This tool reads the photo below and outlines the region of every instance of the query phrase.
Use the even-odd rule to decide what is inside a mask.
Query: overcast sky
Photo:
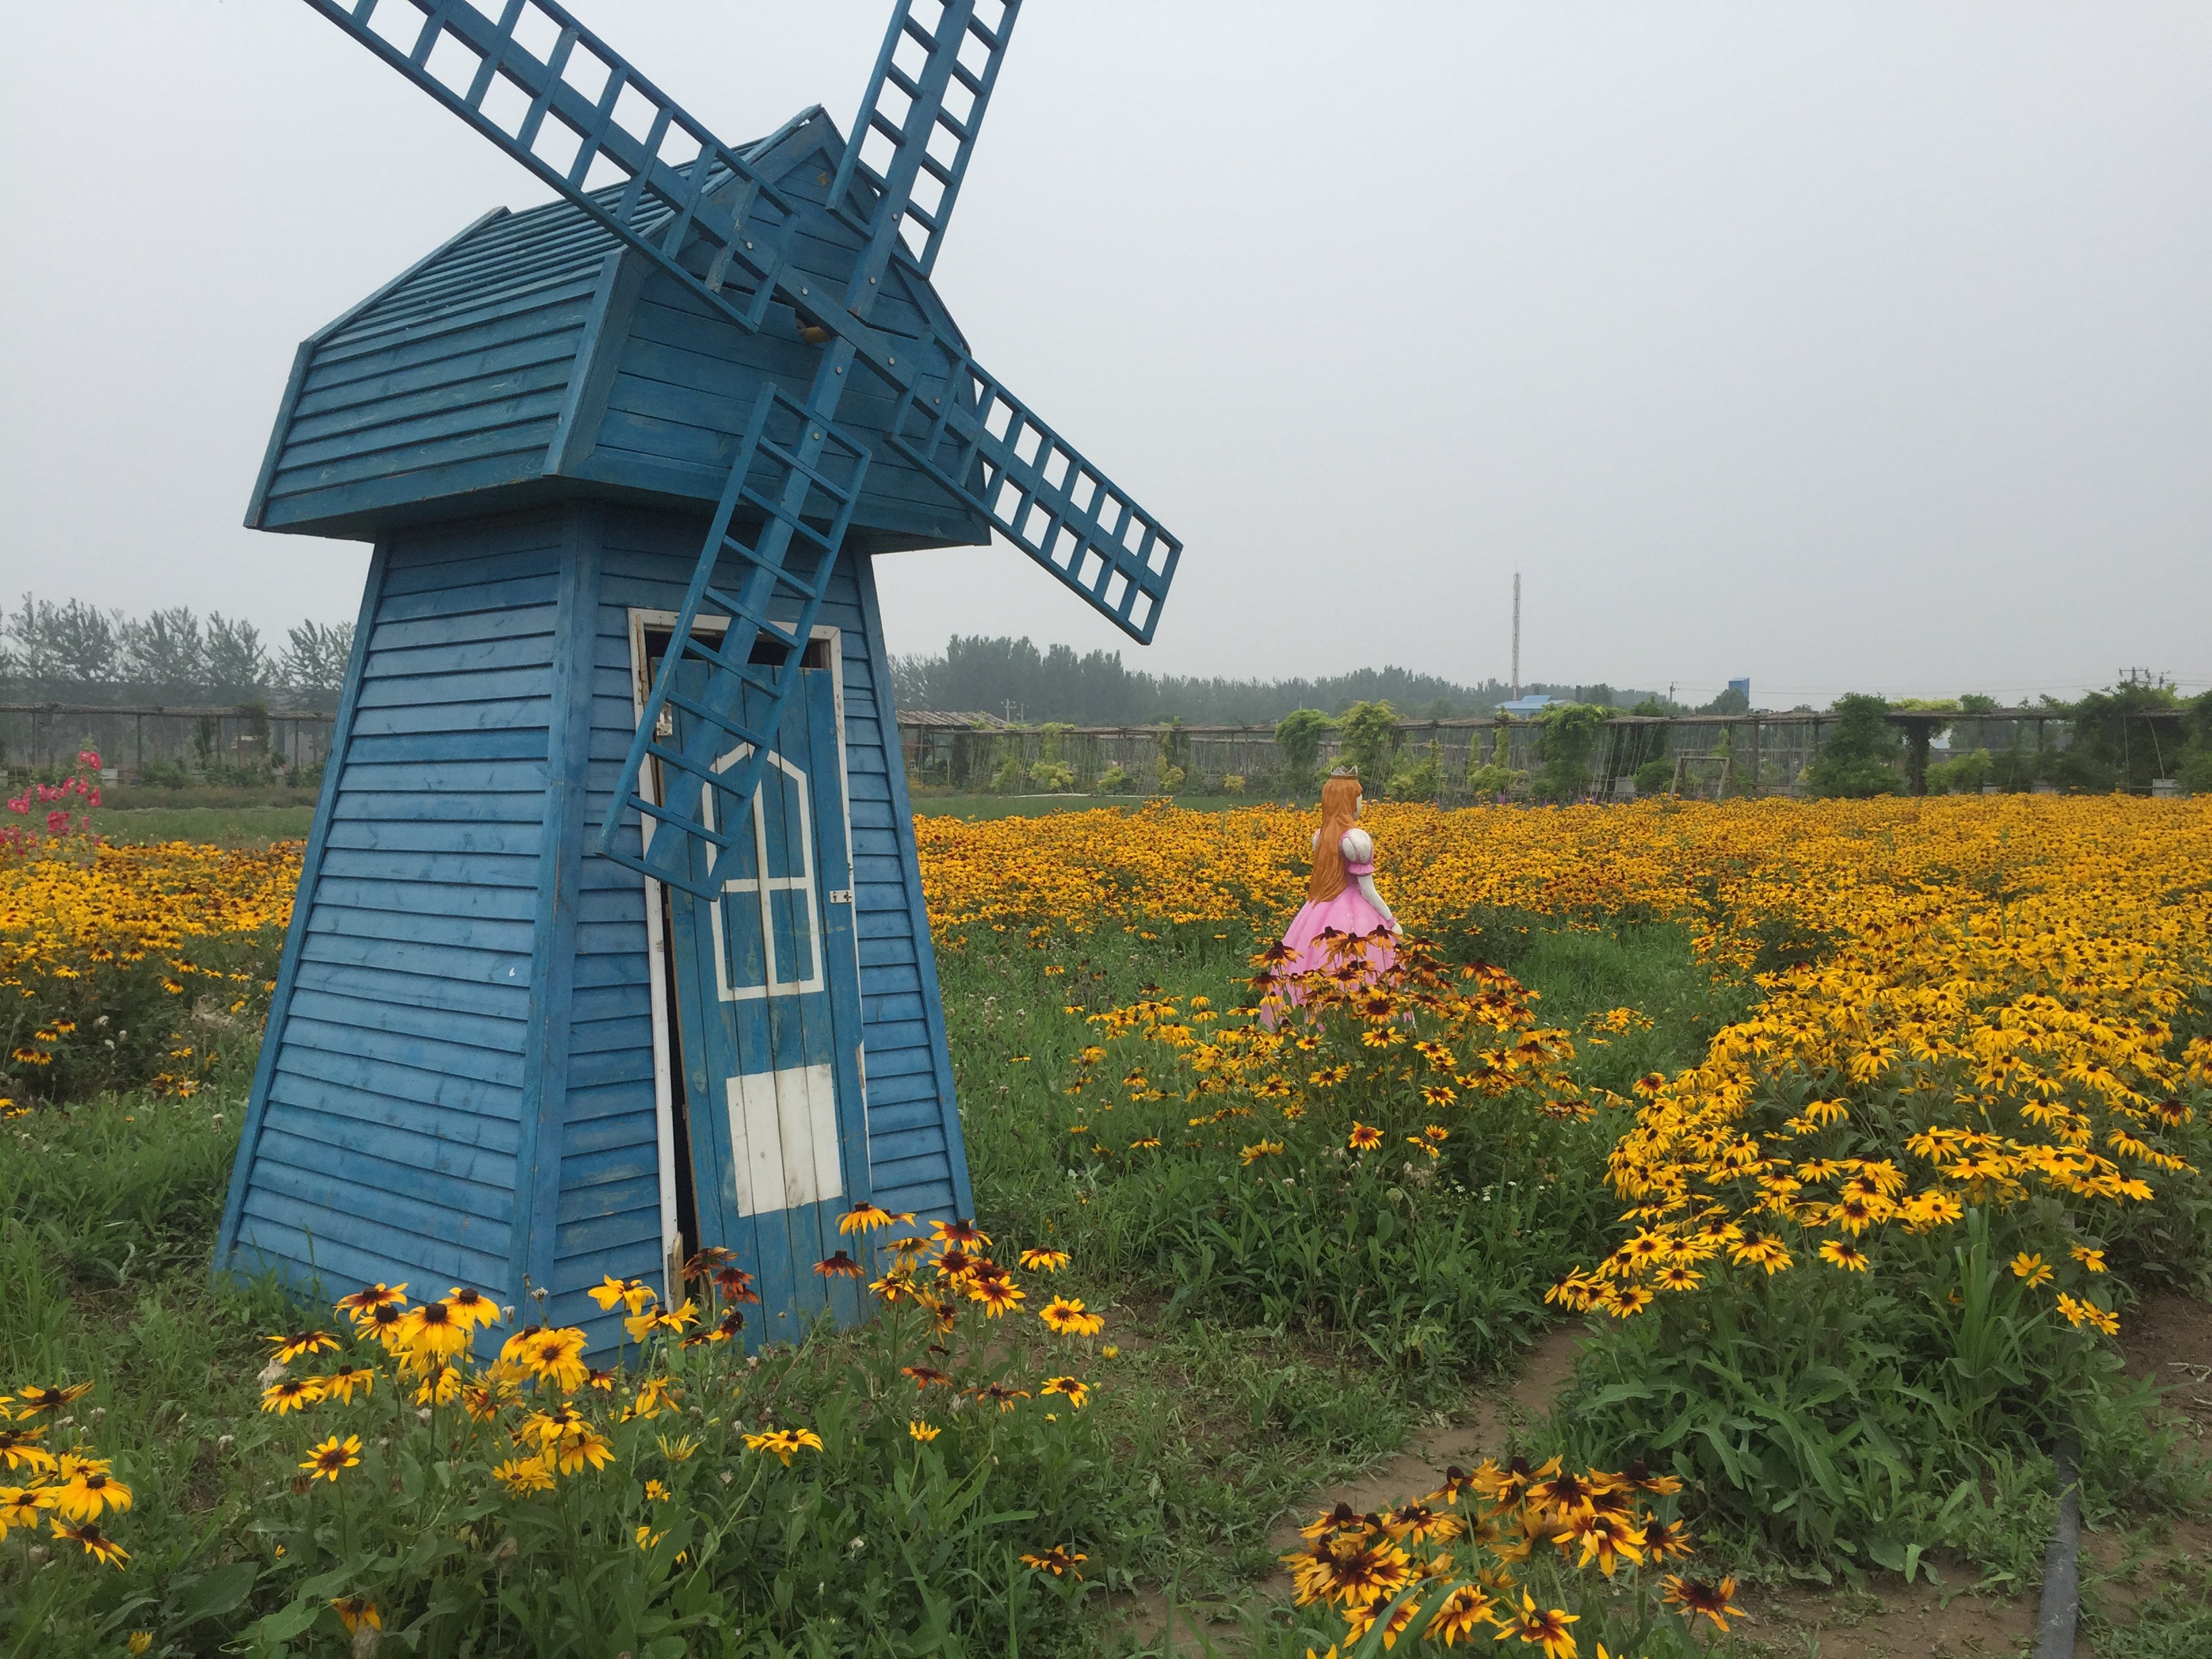
[[[1394,663],[1470,682],[1507,672],[1510,574],[1524,574],[1523,678],[1712,690],[1744,674],[1765,707],[1838,694],[2068,693],[2134,665],[2212,684],[2212,6],[2185,3],[1382,4],[1033,0],[1021,19],[936,277],[982,361],[1185,539],[1185,557],[1154,647],[1137,648],[1010,548],[904,554],[878,564],[893,650],[938,649],[955,630],[1110,647],[1154,670],[1272,677]],[[21,0],[3,9],[12,254],[0,268],[9,369],[0,441],[0,592],[240,613],[267,629],[354,614],[368,550],[240,527],[295,343],[491,205],[543,200],[533,179],[296,0]],[[890,0],[571,0],[587,22],[729,142],[758,135],[814,101],[850,125]]]

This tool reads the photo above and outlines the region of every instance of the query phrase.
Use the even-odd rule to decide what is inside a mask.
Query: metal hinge
[[[828,902],[834,904],[851,904],[853,901],[853,892],[849,890],[833,890],[827,894]]]

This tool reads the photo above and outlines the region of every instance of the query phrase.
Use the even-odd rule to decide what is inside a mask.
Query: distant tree
[[[1899,781],[1894,763],[1902,745],[1899,735],[1885,722],[1889,703],[1877,695],[1846,694],[1832,705],[1837,721],[1820,744],[1818,754],[1805,771],[1802,781],[1809,794],[1825,798],[1862,798],[1897,793]]]
[[[1282,762],[1284,787],[1295,796],[1313,791],[1321,741],[1336,723],[1326,714],[1314,708],[1302,708],[1285,715],[1274,726],[1274,740]]]
[[[1698,710],[1699,714],[1729,715],[1747,714],[1751,708],[1748,696],[1740,689],[1730,686]]]
[[[313,702],[333,700],[340,691],[351,650],[355,624],[350,622],[321,624],[308,620],[289,629],[286,644],[275,665],[276,684],[301,699]]]
[[[2176,767],[2176,775],[2182,787],[2193,794],[2212,794],[2212,690],[2208,690],[2188,702],[2188,741]]]
[[[899,707],[946,711],[972,710],[1004,714],[1011,702],[1027,718],[1093,725],[1152,724],[1177,716],[1197,724],[1268,725],[1302,708],[1337,714],[1361,702],[1389,701],[1396,708],[1421,710],[1424,719],[1486,714],[1510,692],[1496,679],[1468,686],[1395,667],[1364,670],[1322,679],[1261,680],[1156,675],[1129,668],[1116,651],[1079,653],[1063,645],[1039,650],[1028,638],[954,636],[943,654],[902,656],[892,660],[894,693]],[[1527,690],[1563,695],[1573,688],[1538,684]]]
[[[125,623],[123,631],[128,676],[145,688],[171,698],[187,697],[207,684],[207,647],[204,627],[196,614],[186,605],[154,611],[143,620]]]
[[[2062,708],[2069,722],[2069,744],[2047,762],[2048,775],[2063,788],[2103,793],[2117,787],[2146,791],[2154,777],[2172,775],[2189,726],[2181,701],[2172,688],[2130,683],[2093,692]]]
[[[274,665],[256,628],[248,623],[226,617],[217,611],[208,617],[204,649],[205,685],[220,701],[230,702],[252,697],[266,687]]]
[[[7,620],[6,636],[11,643],[10,670],[14,677],[50,691],[66,688],[76,691],[112,685],[119,675],[122,659],[122,612],[103,611],[75,598],[59,605],[25,594],[21,610]]]

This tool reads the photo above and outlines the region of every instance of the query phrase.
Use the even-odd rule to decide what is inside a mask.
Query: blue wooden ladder
[[[704,899],[718,897],[720,886],[690,854],[695,841],[726,853],[748,830],[752,801],[788,698],[799,682],[802,661],[870,458],[867,450],[771,385],[762,387],[622,769],[614,801],[596,839],[597,851],[617,863]],[[680,749],[660,740],[659,727],[672,707],[691,716],[688,738]],[[695,690],[678,690],[679,672],[687,661],[703,663],[709,672]],[[620,843],[624,820],[633,809],[640,815],[641,844],[635,854]],[[748,688],[767,698],[749,724],[743,713]],[[738,568],[734,593],[715,581],[726,561]],[[646,785],[647,763],[658,763],[664,785],[655,793]],[[757,514],[760,526],[749,544],[736,530]],[[708,817],[709,791],[721,792],[727,805]],[[716,763],[738,747],[746,750],[738,761],[718,771]],[[755,660],[755,646],[764,638],[772,647],[767,661]],[[712,644],[702,623],[724,623]]]

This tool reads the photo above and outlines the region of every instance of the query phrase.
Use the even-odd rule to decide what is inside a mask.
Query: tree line
[[[1485,716],[1514,695],[1511,687],[1492,678],[1470,685],[1401,668],[1365,669],[1333,677],[1268,680],[1154,674],[1127,667],[1117,651],[1097,650],[1080,654],[1064,644],[1039,648],[1028,638],[955,635],[942,653],[903,655],[891,659],[895,697],[900,708],[990,714],[1023,722],[1104,726],[1152,724],[1179,719],[1190,725],[1271,725],[1295,710],[1314,708],[1335,714],[1359,704],[1387,702],[1409,719]],[[1577,686],[1531,681],[1521,691],[1606,704],[1636,701],[1650,695],[1600,685]]]
[[[202,617],[187,605],[173,606],[136,616],[73,599],[56,603],[26,593],[14,611],[0,605],[0,686],[15,700],[94,703],[237,703],[280,698],[291,707],[334,708],[350,652],[354,624],[305,621],[289,629],[282,642],[264,639],[254,624],[214,611]]]

